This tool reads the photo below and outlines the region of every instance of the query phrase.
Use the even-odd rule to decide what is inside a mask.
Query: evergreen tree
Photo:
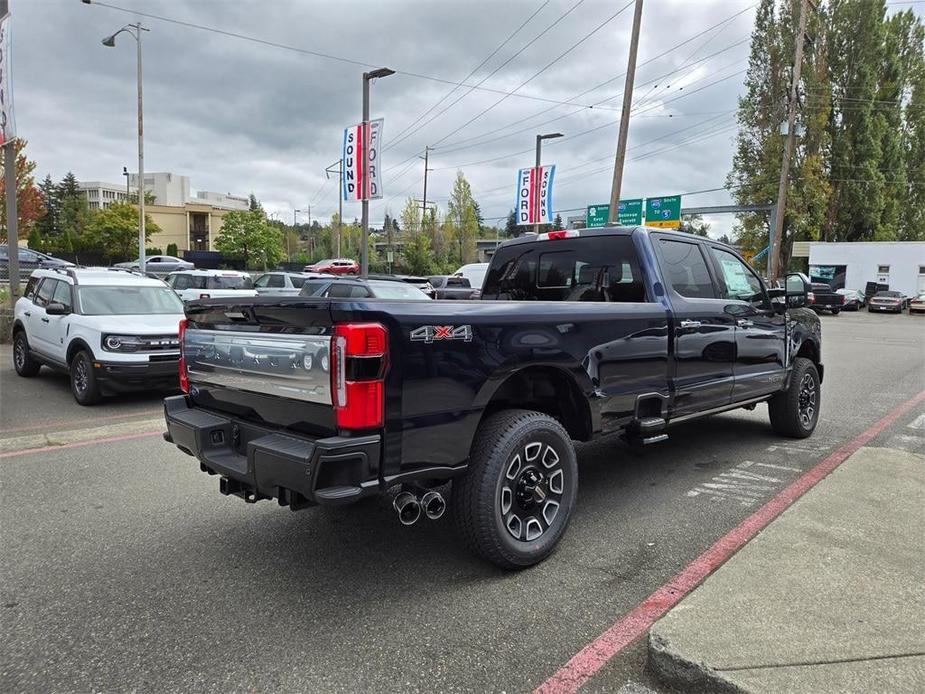
[[[561,214],[557,213],[554,219],[553,226],[552,224],[554,230],[559,230],[564,229],[564,226]]]
[[[50,175],[46,175],[45,179],[40,183],[38,187],[43,198],[46,211],[45,215],[36,221],[35,229],[44,237],[49,237],[56,236],[58,232],[57,220],[59,208],[59,195],[58,188],[54,183]]]
[[[907,184],[904,209],[901,216],[900,240],[914,240],[925,241],[925,54],[925,31],[920,21],[912,29],[913,39],[910,44],[918,47],[910,57],[909,76],[909,101],[905,108],[904,155]]]
[[[505,235],[511,238],[517,237],[519,233],[518,227],[516,222],[517,220],[515,211],[511,210],[507,217],[505,228]]]
[[[249,208],[249,211],[254,212],[259,211],[262,215],[264,212],[262,205],[256,197],[252,191],[249,196],[249,200],[248,204]]]

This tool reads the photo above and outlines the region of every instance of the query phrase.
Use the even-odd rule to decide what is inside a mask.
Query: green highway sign
[[[609,213],[609,204],[604,204],[600,205],[587,206],[586,227],[589,228],[603,227],[607,224]]]
[[[666,197],[646,198],[646,226],[661,228],[679,228],[681,216],[681,196],[664,196]]]
[[[629,226],[642,224],[642,199],[631,199],[629,200],[621,200],[619,206],[617,223],[621,225],[625,225]],[[607,225],[610,207],[609,204],[596,205],[588,206],[587,210],[586,223],[587,228],[603,227]]]
[[[618,211],[618,222],[620,225],[631,226],[642,225],[642,219],[643,199],[620,200]]]

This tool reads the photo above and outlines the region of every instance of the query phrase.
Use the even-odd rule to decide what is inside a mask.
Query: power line
[[[471,78],[508,43],[538,14],[548,5],[550,0],[546,0],[522,23],[477,66],[461,81],[466,82]],[[459,87],[454,86],[432,106],[398,134],[395,141],[386,150],[396,145],[403,140],[403,136],[425,117],[435,109]],[[530,42],[519,51],[479,82],[476,86],[480,85],[528,47]],[[472,92],[476,87],[471,87],[460,99]]]
[[[150,19],[225,36],[266,46],[367,68],[378,68],[380,65],[308,49],[209,26],[126,8],[100,1],[94,0],[94,5]],[[473,87],[487,92],[560,105],[576,105],[570,102],[535,95],[523,94],[485,86]],[[458,81],[406,70],[397,69],[395,73],[411,77],[459,87],[468,87],[473,86]]]
[[[442,138],[433,143],[434,146],[438,145],[499,105],[509,97],[517,92],[524,86],[537,77],[574,50],[614,19],[625,11],[630,5],[634,4],[634,0],[631,0],[619,10],[608,18],[599,24],[590,32],[573,44],[566,50],[522,83],[511,92],[477,114]]]

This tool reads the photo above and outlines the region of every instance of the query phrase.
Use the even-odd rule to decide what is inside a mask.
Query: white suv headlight
[[[137,351],[145,346],[145,341],[141,338],[137,336],[111,335],[104,335],[102,338],[102,348],[108,351],[119,352],[132,352]]]

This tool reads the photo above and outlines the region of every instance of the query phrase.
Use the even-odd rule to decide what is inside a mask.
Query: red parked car
[[[349,259],[325,259],[304,267],[305,272],[311,272],[340,275],[355,274],[359,273],[359,265],[357,261]]]

